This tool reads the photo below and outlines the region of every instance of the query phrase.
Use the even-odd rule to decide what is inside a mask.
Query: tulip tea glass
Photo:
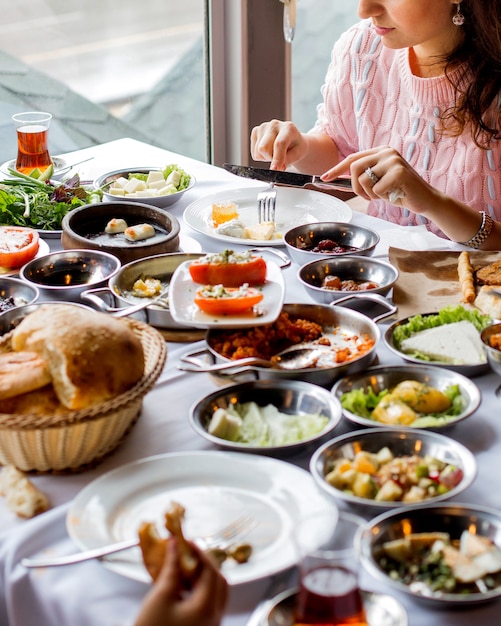
[[[323,512],[303,518],[296,527],[293,534],[295,547],[297,551],[299,571],[299,589],[294,619],[294,626],[368,626],[361,593],[358,584],[358,567],[359,562],[356,546],[356,537],[364,522],[359,516],[341,512],[337,515],[330,512]]]
[[[17,133],[17,141],[18,149],[16,163],[16,169],[20,172],[28,175],[34,170],[38,169],[40,173],[46,170],[52,163],[48,148],[48,130],[52,116],[50,113],[42,112],[25,112],[13,115],[13,119]]]

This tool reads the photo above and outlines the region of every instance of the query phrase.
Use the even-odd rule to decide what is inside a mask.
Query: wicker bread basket
[[[167,355],[165,340],[157,330],[139,321],[128,319],[127,321],[142,343],[145,359],[145,370],[142,378],[128,391],[107,401],[84,409],[43,416],[32,415],[0,414],[0,464],[5,465],[11,464],[23,471],[82,471],[90,463],[94,464],[116,448],[140,415],[143,398],[152,387],[162,371]],[[9,342],[9,334],[3,336],[0,343]]]

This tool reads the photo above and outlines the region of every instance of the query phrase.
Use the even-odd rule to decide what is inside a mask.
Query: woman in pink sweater
[[[274,120],[252,129],[251,154],[255,160],[270,161],[270,169],[284,169],[291,166],[302,172],[321,174],[324,181],[349,173],[356,193],[369,201],[369,214],[403,225],[425,224],[431,231],[474,248],[501,249],[501,98],[501,1],[493,0],[359,0],[358,12],[363,21],[348,30],[334,46],[315,127],[308,133],[301,133],[293,123]]]

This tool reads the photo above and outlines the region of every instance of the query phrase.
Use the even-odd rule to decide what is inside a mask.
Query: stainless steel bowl
[[[287,231],[284,235],[284,241],[287,251],[294,262],[301,266],[312,261],[322,259],[337,258],[356,255],[361,256],[372,256],[380,239],[379,234],[371,229],[350,223],[324,222],[317,222],[297,226]],[[310,251],[322,240],[331,240],[342,246],[353,246],[355,250],[336,254]]]
[[[346,374],[366,369],[376,356],[376,351],[380,336],[380,331],[375,321],[357,311],[339,306],[331,306],[319,304],[285,304],[281,310],[294,319],[305,319],[321,325],[325,334],[335,332],[339,335],[364,337],[373,342],[373,346],[364,354],[347,361],[323,368],[312,367],[297,369],[281,369],[258,366],[240,365],[237,361],[233,362],[234,369],[216,372],[220,363],[232,364],[231,360],[221,355],[217,348],[218,343],[224,333],[240,332],[244,335],[254,329],[229,330],[211,329],[206,334],[206,348],[183,356],[181,369],[200,372],[213,372],[222,380],[240,382],[255,379],[288,379],[301,380],[326,387],[331,386],[336,379]]]
[[[39,296],[39,290],[35,285],[31,285],[20,279],[12,277],[0,277],[0,314],[17,307],[35,302]]]
[[[386,428],[373,428],[345,434],[335,438],[321,446],[313,455],[310,462],[310,470],[317,485],[328,495],[349,505],[362,508],[374,515],[386,509],[395,509],[406,505],[411,506],[411,502],[393,501],[380,501],[355,495],[332,486],[325,477],[333,467],[333,463],[345,459],[352,462],[358,452],[363,451],[375,454],[387,446],[394,457],[417,455],[422,458],[427,455],[452,465],[462,470],[463,475],[459,484],[446,493],[433,497],[433,503],[454,498],[471,485],[477,475],[477,465],[473,454],[464,446],[451,438],[430,431]],[[424,501],[412,503],[412,506],[420,506]]]
[[[379,294],[383,296],[387,295],[398,278],[399,272],[394,266],[386,262],[368,257],[355,255],[336,258],[323,259],[310,262],[300,268],[297,275],[300,282],[308,294],[316,301],[327,304],[348,295],[356,295],[361,297],[365,294]],[[367,281],[375,283],[377,287],[361,291],[345,290],[334,290],[323,287],[324,279],[329,276],[336,276],[343,280]]]
[[[180,224],[176,217],[162,209],[145,203],[118,200],[114,202],[105,202],[85,205],[72,210],[62,219],[62,232],[61,241],[64,249],[86,249],[103,251],[118,257],[123,264],[152,255],[179,251]],[[122,233],[111,236],[105,233],[106,226],[112,218],[120,218],[125,220],[129,226],[147,223],[155,228],[155,236],[147,239],[131,242],[127,241]]]
[[[493,371],[497,374],[501,376],[501,350],[492,346],[491,343],[491,337],[497,334],[501,334],[501,323],[496,323],[487,327],[482,331],[480,336],[483,343],[484,344],[488,362]]]
[[[140,278],[150,277],[161,281],[163,290],[167,289],[174,272],[182,263],[205,256],[201,253],[168,253],[137,260],[127,264],[120,268],[118,272],[109,279],[107,287],[89,290],[83,293],[82,297],[84,301],[91,302],[94,307],[104,312],[111,313],[143,303],[145,299],[132,295],[133,285]],[[177,329],[186,328],[174,320],[167,306],[151,304],[141,313],[140,318],[153,326],[160,328]],[[168,302],[167,295],[161,302]]]
[[[12,330],[29,314],[35,311],[43,305],[50,305],[61,304],[75,306],[83,308],[89,308],[82,304],[71,302],[42,301],[16,307],[0,314],[0,337]]]
[[[21,268],[20,277],[28,284],[36,287],[39,291],[41,300],[72,301],[80,301],[81,293],[90,288],[106,285],[109,279],[118,272],[121,265],[117,257],[108,253],[95,250],[88,250],[77,249],[56,252],[34,259]]]
[[[169,195],[153,197],[122,197],[113,195],[107,192],[107,188],[115,180],[121,177],[127,178],[130,173],[138,173],[147,174],[151,171],[159,171],[165,168],[153,167],[139,167],[137,168],[129,168],[111,171],[100,176],[94,182],[94,187],[97,189],[103,188],[103,198],[110,202],[118,202],[122,201],[142,203],[157,207],[164,208],[172,206],[181,199],[185,192],[192,189],[196,183],[195,178],[191,175],[189,186],[185,189]]]
[[[259,380],[233,385],[219,389],[193,404],[190,410],[189,419],[191,425],[197,433],[213,444],[229,450],[276,455],[287,455],[303,450],[315,443],[332,431],[341,419],[341,408],[339,403],[328,391],[317,385],[297,380]],[[208,427],[214,412],[220,408],[224,409],[247,402],[255,402],[261,407],[272,405],[282,413],[294,416],[309,414],[321,414],[329,420],[320,432],[297,441],[275,445],[256,445],[231,441],[213,435],[208,432]]]
[[[382,584],[395,592],[402,592],[417,600],[421,600],[439,607],[458,607],[490,601],[501,597],[501,584],[490,591],[466,594],[450,593],[433,594],[420,585],[412,588],[388,575],[380,566],[378,562],[384,543],[402,538],[412,533],[427,533],[448,532],[452,540],[458,540],[462,532],[466,530],[488,538],[501,548],[501,512],[485,507],[457,503],[443,504],[430,503],[419,507],[406,507],[382,514],[366,524],[360,536],[360,553],[363,566]]]
[[[461,364],[447,363],[436,361],[426,361],[405,353],[399,347],[394,337],[395,329],[401,325],[407,324],[413,315],[394,322],[384,333],[384,342],[391,352],[410,363],[419,364],[426,364],[435,367],[446,367],[451,370],[458,372],[469,377],[474,377],[486,373],[489,369],[489,362],[474,364]],[[436,315],[436,312],[423,313],[421,317],[426,317],[432,315]]]
[[[332,392],[337,399],[341,401],[342,394],[358,389],[366,391],[371,388],[377,393],[394,387],[399,383],[405,380],[414,380],[425,383],[442,391],[452,385],[458,385],[463,401],[463,411],[453,420],[445,424],[433,426],[434,430],[453,426],[472,415],[480,405],[481,397],[480,391],[477,385],[467,377],[450,369],[421,365],[403,365],[401,366],[376,366],[359,373],[353,373],[337,381],[332,388]],[[360,426],[372,428],[376,426],[387,428],[391,427],[369,418],[358,415],[344,408],[342,408],[344,417],[351,422]],[[412,427],[401,427],[411,429]]]

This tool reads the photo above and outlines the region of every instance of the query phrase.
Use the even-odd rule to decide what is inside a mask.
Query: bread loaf
[[[144,370],[144,355],[141,342],[125,320],[113,318],[103,313],[66,304],[47,304],[25,317],[12,332],[11,343],[13,351],[27,351],[36,352],[46,361],[57,397],[62,404],[69,409],[81,409],[109,399],[127,391],[142,377]]]

